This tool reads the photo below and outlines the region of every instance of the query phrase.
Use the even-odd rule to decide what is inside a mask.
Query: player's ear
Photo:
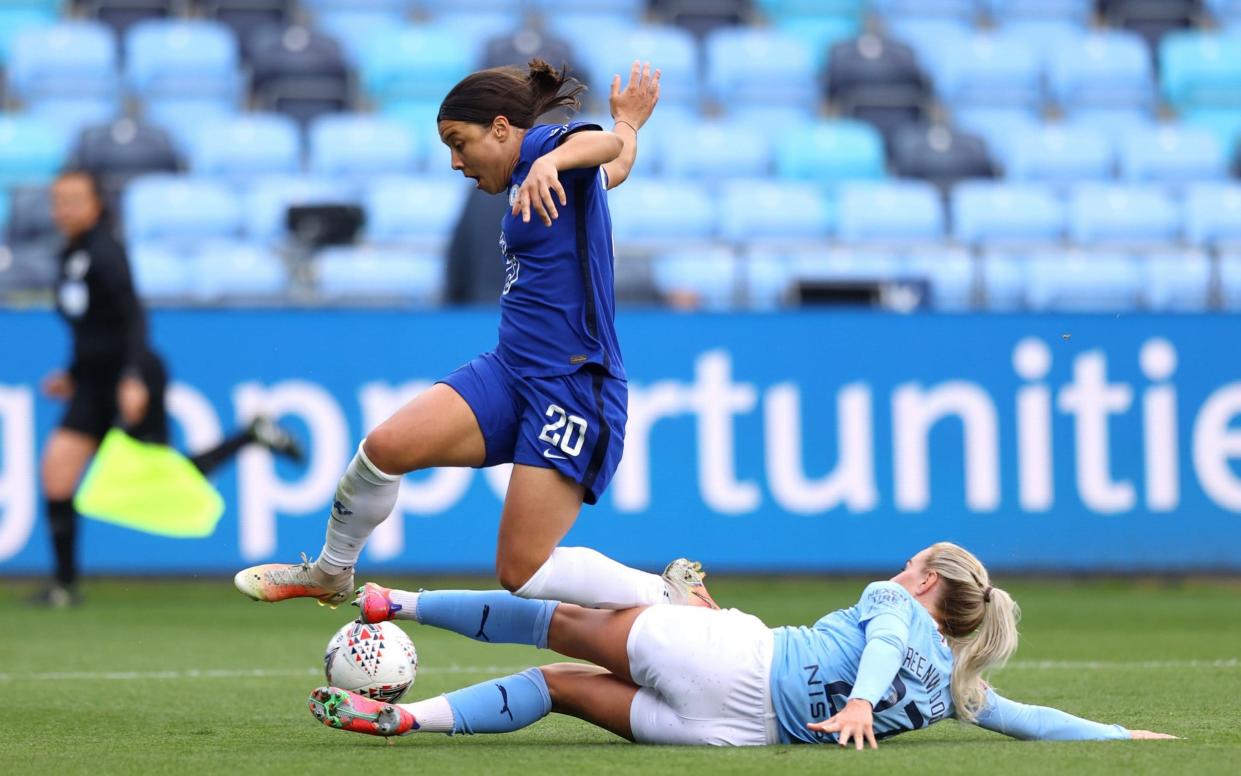
[[[504,142],[511,132],[511,126],[507,118],[501,115],[494,118],[490,130],[498,142]]]

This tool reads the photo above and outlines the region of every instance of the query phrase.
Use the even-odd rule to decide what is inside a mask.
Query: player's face
[[[928,571],[926,565],[926,559],[931,549],[927,548],[921,551],[907,561],[904,569],[890,580],[900,585],[915,596],[920,592],[919,587],[924,587],[928,576]]]
[[[492,125],[485,125],[453,120],[440,121],[438,127],[441,140],[450,148],[452,169],[461,171],[464,176],[475,181],[478,188],[490,194],[501,193],[507,188],[512,167],[517,159],[510,148],[513,131],[506,121],[496,120]]]
[[[91,183],[86,177],[79,175],[68,175],[57,180],[51,190],[52,217],[58,229],[67,237],[73,238],[91,229],[99,219],[101,212],[101,207]]]

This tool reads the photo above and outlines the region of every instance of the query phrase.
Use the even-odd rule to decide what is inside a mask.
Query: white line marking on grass
[[[322,669],[309,667],[301,670],[291,669],[199,669],[152,671],[73,672],[15,673],[0,673],[0,682],[29,681],[116,681],[265,678],[322,676]],[[1126,661],[1014,661],[1006,667],[1012,670],[1118,670],[1141,669],[1241,669],[1241,658],[1213,660]],[[529,666],[501,666],[493,665],[463,666],[454,664],[445,666],[419,666],[418,673],[422,675],[488,675],[514,673]]]

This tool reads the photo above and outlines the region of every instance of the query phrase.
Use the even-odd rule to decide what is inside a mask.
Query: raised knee
[[[393,475],[404,474],[412,470],[409,466],[409,457],[408,452],[403,450],[396,434],[385,426],[381,425],[369,433],[363,441],[362,450],[366,458],[375,467],[384,473]]]
[[[501,552],[497,556],[496,566],[498,579],[502,587],[511,592],[515,593],[526,585],[529,580],[535,575],[546,559],[536,560],[528,556],[524,557]]]

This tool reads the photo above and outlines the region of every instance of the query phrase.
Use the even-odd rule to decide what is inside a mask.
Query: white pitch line
[[[0,682],[34,681],[117,681],[266,678],[322,676],[322,668],[307,668],[302,670],[286,669],[202,669],[155,671],[105,672],[51,672],[26,674],[0,673]],[[1012,670],[1114,670],[1151,669],[1241,669],[1241,660],[1233,658],[1220,660],[1124,661],[1014,661],[1006,667]],[[514,673],[529,666],[503,666],[489,665],[471,666],[449,665],[445,666],[422,666],[417,671],[423,675],[488,675]]]

